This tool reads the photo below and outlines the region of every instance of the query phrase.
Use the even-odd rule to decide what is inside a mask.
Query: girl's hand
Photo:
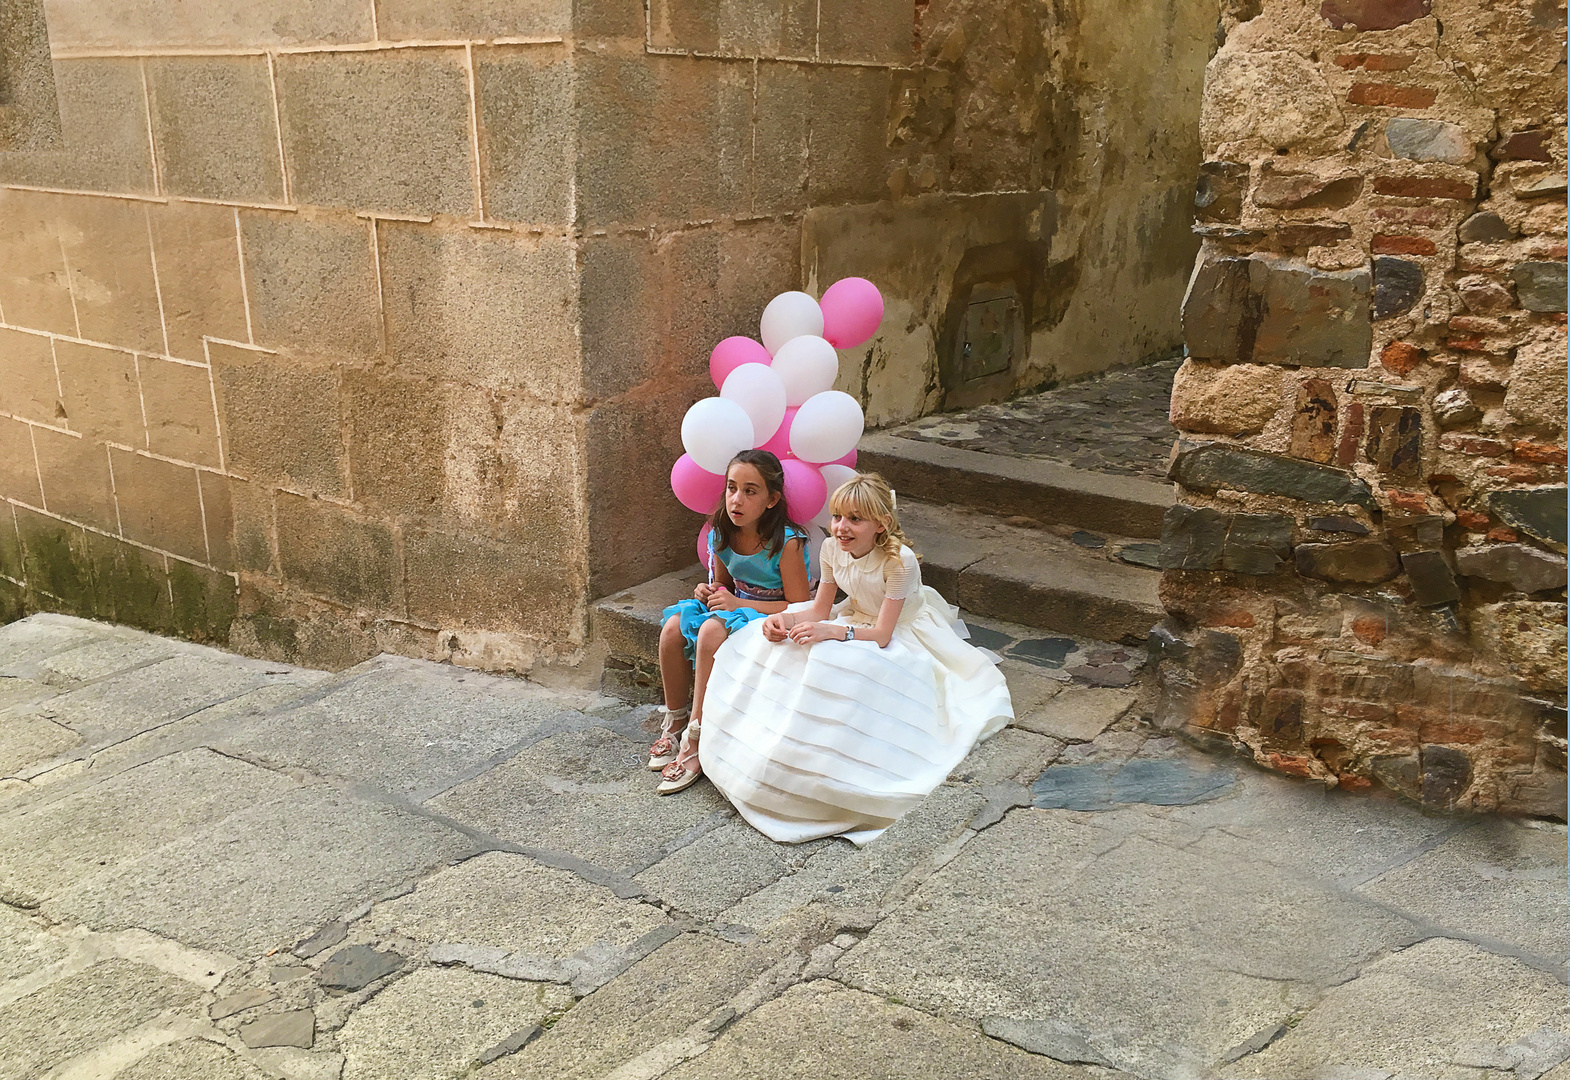
[[[711,610],[735,611],[740,606],[740,602],[735,595],[722,585],[717,585],[712,588],[706,601],[707,607]]]
[[[777,613],[767,617],[762,624],[762,632],[766,640],[776,643],[783,642],[788,634],[785,620],[782,614]]]
[[[830,622],[814,622],[800,622],[788,630],[788,638],[798,644],[809,645],[824,641],[839,641],[843,639],[845,632],[838,624]]]
[[[704,582],[698,584],[694,590],[694,597],[699,601],[706,604],[715,587],[711,583]]]

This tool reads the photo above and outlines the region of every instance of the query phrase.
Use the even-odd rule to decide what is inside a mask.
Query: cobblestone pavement
[[[1144,1077],[1570,1078],[1564,826],[1491,818],[1428,816],[1394,800],[1351,796],[1196,752],[1138,722],[1137,687],[1090,686],[1063,666],[1138,668],[1127,650],[991,630],[1013,690],[1019,721],[981,746],[921,805],[864,850],[837,839],[782,848],[749,829],[707,784],[661,800],[643,763],[647,709],[428,663],[381,657],[337,675],[297,669],[47,614],[0,628],[0,1079],[373,1080],[409,1077],[669,1078]]]
[[[929,416],[889,430],[887,434],[984,452],[1053,461],[1092,471],[1165,480],[1169,453],[1177,433],[1168,420],[1172,381],[1181,361],[1174,359],[1116,371],[1057,389],[960,412]]]

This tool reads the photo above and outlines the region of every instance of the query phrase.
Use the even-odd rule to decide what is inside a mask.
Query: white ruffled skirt
[[[705,695],[699,754],[703,771],[749,823],[776,842],[799,842],[842,833],[859,845],[872,840],[941,783],[976,744],[1007,725],[1014,715],[1005,680],[990,656],[964,640],[957,612],[933,589],[924,586],[921,610],[897,626],[887,649],[869,641],[825,642],[811,646],[766,641],[759,620],[731,635],[718,652]],[[834,621],[861,626],[860,620],[839,616]]]

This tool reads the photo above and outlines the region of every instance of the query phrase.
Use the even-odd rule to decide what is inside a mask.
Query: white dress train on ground
[[[832,612],[833,621],[858,627],[873,627],[885,596],[906,599],[891,641],[885,649],[869,641],[829,641],[810,646],[766,641],[758,621],[731,635],[718,652],[705,695],[699,753],[703,771],[751,825],[778,842],[798,842],[842,833],[858,845],[869,842],[935,788],[977,743],[1004,727],[1014,716],[1005,679],[989,656],[963,639],[969,634],[954,609],[934,589],[922,585],[914,552],[903,547],[897,560],[877,550],[857,560],[829,537],[822,550],[823,575],[848,595]]]

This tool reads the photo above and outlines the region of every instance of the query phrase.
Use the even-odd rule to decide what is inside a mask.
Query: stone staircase
[[[863,438],[857,467],[881,473],[897,491],[902,525],[921,554],[924,581],[968,614],[1037,631],[1096,641],[1140,643],[1163,614],[1157,597],[1157,556],[1162,516],[1173,501],[1172,485],[1151,478],[1159,462],[1124,476],[1014,452],[994,441],[986,452],[932,441],[911,430],[898,428]],[[697,564],[599,600],[593,607],[593,633],[606,652],[603,692],[636,700],[651,699],[658,687],[657,650],[660,610],[690,594],[703,573]]]

